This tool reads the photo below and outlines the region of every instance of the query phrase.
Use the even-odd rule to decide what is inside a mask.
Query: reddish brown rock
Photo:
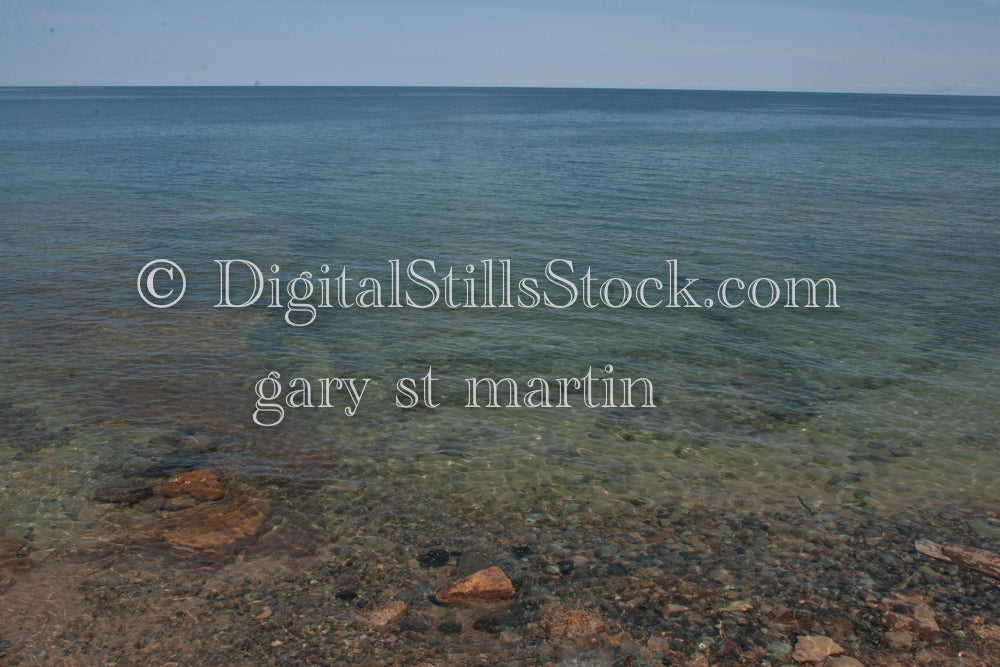
[[[848,618],[841,616],[831,617],[823,619],[823,625],[827,631],[827,636],[829,636],[835,641],[841,641],[851,636],[854,632],[854,623]]]
[[[202,505],[172,513],[152,528],[150,532],[153,537],[175,547],[196,551],[215,551],[227,549],[238,541],[255,536],[270,512],[266,502],[243,498],[223,503]]]
[[[813,629],[814,621],[807,611],[801,613],[790,611],[771,621],[770,627],[782,634],[791,633],[797,631],[809,631]]]
[[[223,491],[215,473],[208,469],[200,469],[173,476],[163,484],[163,491],[166,496],[173,497],[185,495],[208,501],[218,500],[224,496]]]
[[[851,657],[838,657],[834,658],[831,658],[826,665],[826,667],[866,667],[863,663],[856,659]]]
[[[880,604],[883,624],[891,631],[905,631],[921,636],[937,635],[940,631],[934,613],[921,594],[910,591],[900,591],[882,599]]]
[[[456,605],[471,604],[481,602],[487,603],[508,601],[514,599],[515,593],[512,583],[499,567],[491,567],[470,575],[437,593],[435,597],[439,602]]]
[[[724,612],[744,612],[753,610],[753,604],[747,600],[734,600],[724,607],[719,608],[717,611]]]
[[[799,662],[823,662],[827,657],[843,653],[844,649],[828,637],[817,635],[808,635],[799,638],[792,655],[793,659]]]

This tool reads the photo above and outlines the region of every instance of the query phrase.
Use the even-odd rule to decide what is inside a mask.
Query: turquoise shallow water
[[[8,525],[57,525],[73,533],[96,486],[132,475],[204,466],[273,490],[360,481],[414,485],[470,502],[517,503],[528,490],[570,503],[616,503],[636,498],[809,496],[827,502],[863,502],[871,509],[996,499],[1000,474],[1000,427],[998,423],[1000,99],[983,98],[687,92],[483,89],[271,88],[0,89],[2,317],[0,347],[4,365],[1,502]],[[280,265],[282,281],[329,264],[331,273],[389,281],[389,260],[433,259],[440,271],[509,258],[515,276],[541,279],[549,259],[572,260],[578,276],[667,279],[671,258],[702,301],[727,278],[832,278],[840,308],[538,308],[324,309],[309,327],[290,327],[276,308],[218,309],[218,258]],[[465,377],[576,377],[611,364],[617,377],[648,378],[655,389],[655,408],[585,408],[577,391],[571,408],[467,409]],[[253,425],[254,383],[270,371],[307,378],[370,378],[356,415],[337,409],[289,410],[283,424],[268,429]],[[138,297],[135,278],[146,261],[170,258],[187,272],[188,293],[174,309],[149,309]],[[431,367],[438,378],[435,409],[395,407],[396,379],[422,376]],[[209,433],[225,445],[184,455],[162,444],[163,433]]]

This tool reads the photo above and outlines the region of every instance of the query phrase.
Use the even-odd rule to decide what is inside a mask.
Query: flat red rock
[[[447,604],[464,604],[480,602],[498,602],[512,600],[516,596],[512,583],[499,567],[494,566],[474,573],[447,587],[441,591],[435,596],[438,601]]]
[[[936,635],[941,631],[935,619],[935,614],[922,595],[913,591],[898,591],[882,599],[880,605],[883,623],[888,629],[894,631],[898,630],[905,631],[922,636]]]
[[[844,649],[837,644],[831,639],[825,636],[817,635],[809,635],[798,638],[792,658],[798,662],[821,662],[830,656],[839,654],[844,652]]]
[[[267,503],[251,499],[237,499],[221,503],[205,504],[171,513],[152,528],[150,534],[155,538],[180,549],[193,551],[210,552],[228,549],[238,542],[254,537],[270,513]]]

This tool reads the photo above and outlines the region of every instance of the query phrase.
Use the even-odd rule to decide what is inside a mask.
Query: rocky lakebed
[[[0,661],[2,665],[467,665],[812,665],[826,667],[869,665],[1000,665],[1000,505],[880,510],[858,489],[839,502],[804,496],[749,499],[731,496],[667,498],[621,497],[596,506],[539,493],[519,503],[473,502],[427,480],[403,479],[383,484],[346,478],[291,486],[246,481],[224,471],[190,466],[183,470],[156,469],[83,486],[90,527],[72,534],[8,526],[0,539]]]

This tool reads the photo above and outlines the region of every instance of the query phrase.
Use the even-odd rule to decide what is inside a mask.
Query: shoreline
[[[222,499],[152,496],[180,508],[142,508],[151,498],[108,506],[112,521],[71,545],[6,534],[3,567],[5,613],[0,621],[4,665],[55,664],[386,664],[465,665],[502,664],[686,665],[784,664],[865,665],[922,664],[991,665],[1000,661],[1000,628],[993,613],[1000,603],[997,580],[983,573],[930,558],[914,549],[916,539],[1000,550],[1000,507],[945,507],[935,512],[910,510],[889,517],[843,506],[816,513],[796,497],[769,504],[721,501],[711,508],[686,499],[670,505],[636,501],[615,511],[591,513],[571,527],[557,502],[527,514],[509,506],[456,506],[447,496],[430,498],[418,484],[385,488],[348,482],[274,498],[228,483]],[[433,596],[468,573],[496,566],[512,581],[513,600],[462,607],[439,604]],[[816,661],[797,660],[800,639],[827,637],[844,651]]]

